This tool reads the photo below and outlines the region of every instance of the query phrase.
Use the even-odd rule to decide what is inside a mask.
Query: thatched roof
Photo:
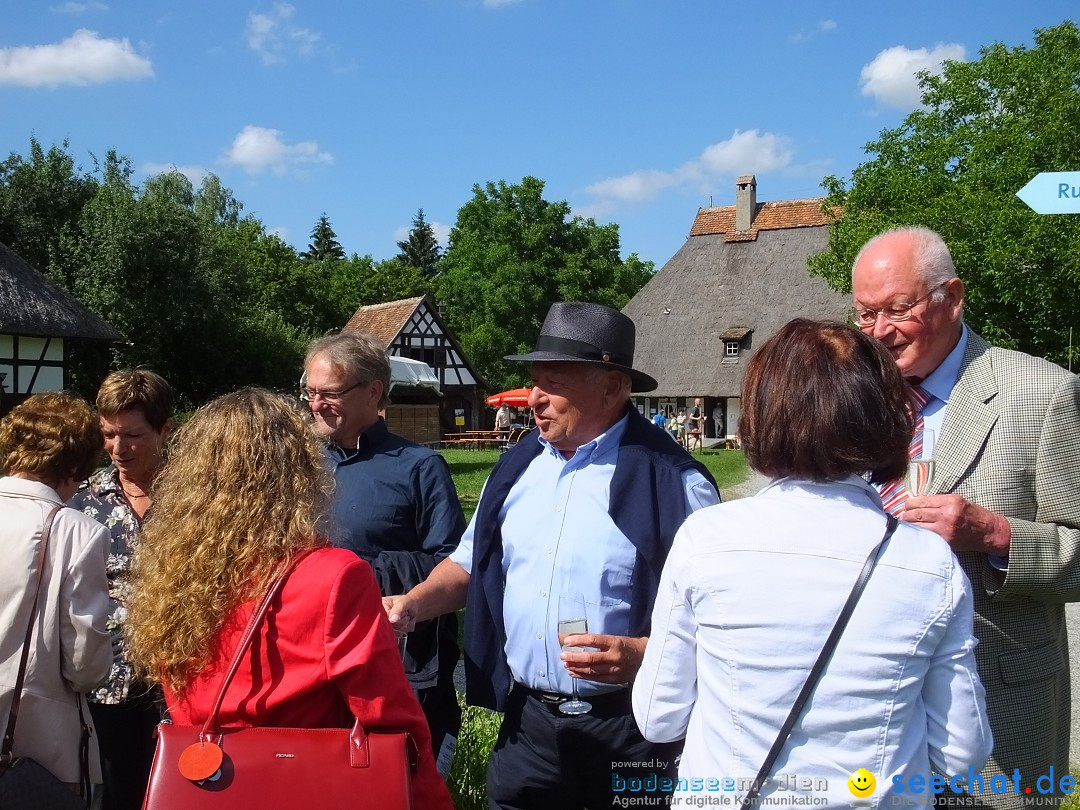
[[[0,333],[41,337],[79,338],[106,341],[119,341],[124,339],[111,325],[88,310],[71,295],[55,285],[45,276],[34,269],[17,254],[0,242]]]
[[[741,233],[734,230],[735,207],[701,209],[686,243],[623,309],[637,326],[635,367],[657,379],[659,386],[651,397],[737,397],[750,352],[789,320],[797,316],[845,321],[850,310],[850,298],[831,289],[823,279],[808,275],[807,258],[825,249],[828,233],[820,199],[759,204],[751,230]],[[740,357],[725,361],[725,339],[741,341]]]

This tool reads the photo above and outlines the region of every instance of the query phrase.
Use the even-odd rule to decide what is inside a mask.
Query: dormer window
[[[724,354],[721,362],[725,364],[739,363],[739,358],[743,350],[749,348],[748,339],[752,331],[749,327],[735,326],[727,329],[719,336],[724,346]]]

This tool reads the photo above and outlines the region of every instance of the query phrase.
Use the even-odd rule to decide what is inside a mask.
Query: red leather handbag
[[[357,718],[352,729],[253,727],[218,727],[218,716],[227,689],[272,601],[302,554],[277,578],[255,610],[220,688],[214,707],[203,726],[179,726],[166,721],[158,726],[158,741],[143,810],[177,810],[231,808],[238,810],[283,808],[368,806],[388,810],[412,810],[411,778],[417,759],[415,744],[405,731],[366,731]]]

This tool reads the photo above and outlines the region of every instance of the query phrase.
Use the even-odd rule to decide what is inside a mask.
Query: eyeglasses
[[[852,310],[852,318],[858,326],[864,328],[874,326],[879,315],[892,322],[903,322],[910,319],[913,308],[922,302],[930,298],[936,291],[944,286],[948,282],[942,282],[914,301],[902,304],[893,304],[878,310],[867,308],[861,308],[857,307]]]
[[[299,398],[305,402],[311,402],[317,395],[325,402],[331,404],[337,404],[346,394],[354,389],[365,384],[361,381],[339,391],[321,390],[312,389],[305,386],[301,386],[299,392]]]

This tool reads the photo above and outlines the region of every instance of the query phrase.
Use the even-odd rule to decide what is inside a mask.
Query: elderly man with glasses
[[[1069,668],[1064,603],[1080,599],[1080,387],[1076,376],[1043,359],[991,346],[963,323],[964,283],[958,278],[949,250],[939,235],[925,228],[901,228],[878,235],[864,246],[853,264],[854,322],[888,349],[911,385],[917,435],[923,428],[937,432],[935,470],[926,495],[889,497],[900,518],[937,532],[953,547],[971,581],[976,598],[976,659],[984,687],[995,745],[975,800],[994,807],[1019,807],[1040,776],[1052,774],[1054,796],[1069,765]],[[991,777],[1020,775],[1019,791],[989,792]]]
[[[329,535],[335,545],[352,550],[371,564],[384,596],[402,594],[423,581],[436,565],[457,547],[466,523],[449,470],[441,455],[391,433],[379,413],[388,403],[391,370],[383,345],[370,335],[349,331],[314,341],[308,349],[300,395],[309,405],[317,432],[327,439],[327,455],[335,473],[336,482]],[[421,624],[409,634],[404,651],[404,666],[427,718],[439,771],[447,776],[462,718],[452,677],[459,656],[456,616],[450,613]]]

